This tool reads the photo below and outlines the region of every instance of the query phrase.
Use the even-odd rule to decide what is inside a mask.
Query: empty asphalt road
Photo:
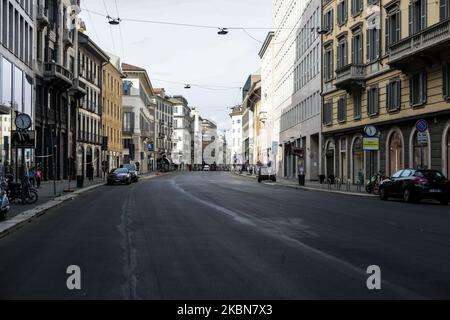
[[[407,204],[397,201],[382,202],[374,199],[291,189],[261,184],[249,179],[222,172],[192,172],[169,175],[127,186],[104,186],[50,211],[46,215],[0,240],[0,299],[54,298],[59,299],[326,299],[349,298],[375,299],[394,298],[450,298],[450,208],[432,204]],[[381,268],[382,290],[371,291],[366,287],[367,268],[374,264]],[[81,268],[81,290],[68,290],[66,286],[66,268],[75,264]]]

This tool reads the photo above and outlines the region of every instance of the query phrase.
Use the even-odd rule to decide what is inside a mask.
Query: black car
[[[130,173],[128,169],[124,168],[117,168],[119,169],[114,169],[108,174],[107,179],[107,183],[108,185],[119,184],[131,184],[132,180],[131,174]]]
[[[125,168],[129,170],[131,176],[132,182],[138,182],[138,172],[137,168],[135,164],[124,164],[119,167],[124,168]]]
[[[448,205],[450,196],[450,183],[440,171],[432,170],[410,169],[404,169],[395,173],[393,176],[386,179],[381,182],[379,192],[381,200],[386,200],[390,197],[401,198],[406,202],[418,202],[422,199],[431,199],[438,200],[443,205]]]

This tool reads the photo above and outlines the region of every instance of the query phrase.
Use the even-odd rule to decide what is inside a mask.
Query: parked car
[[[128,169],[124,168],[116,168],[118,169],[114,169],[108,174],[107,179],[107,183],[108,185],[119,184],[131,184],[132,180],[131,174],[130,173]]]
[[[204,171],[210,171],[210,166],[208,165],[204,165],[203,170]]]
[[[128,169],[129,173],[130,173],[132,182],[138,182],[138,172],[137,168],[135,164],[124,164],[119,167]]]
[[[271,167],[263,166],[258,169],[258,182],[261,183],[262,181],[266,181],[269,180],[273,182],[276,182],[276,175],[272,172],[272,168]]]
[[[402,198],[406,202],[418,202],[422,199],[431,199],[438,200],[443,205],[448,205],[450,197],[450,183],[440,171],[432,170],[410,169],[404,169],[397,172],[390,177],[384,180],[380,185],[380,199],[385,200],[391,197],[396,198]]]

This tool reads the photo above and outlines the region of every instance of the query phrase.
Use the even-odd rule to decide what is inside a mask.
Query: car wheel
[[[420,199],[418,197],[414,197],[414,196],[411,190],[409,189],[405,189],[403,194],[403,198],[405,202],[410,203],[415,202],[419,202]]]
[[[448,197],[444,197],[440,199],[440,204],[443,205],[448,205],[449,203],[450,202]]]
[[[380,188],[379,193],[380,199],[384,201],[388,200],[388,196],[386,191],[385,188]]]
[[[261,183],[262,181],[259,177],[258,179],[258,183]]]

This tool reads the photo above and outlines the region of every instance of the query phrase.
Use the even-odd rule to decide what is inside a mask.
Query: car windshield
[[[446,178],[444,176],[441,172],[437,171],[416,171],[414,175],[419,178],[436,179],[442,179]]]
[[[131,164],[124,164],[126,165],[122,166],[130,171],[136,171],[136,169],[135,165]]]
[[[120,168],[115,170],[112,172],[118,174],[128,173],[128,169],[124,168]]]

